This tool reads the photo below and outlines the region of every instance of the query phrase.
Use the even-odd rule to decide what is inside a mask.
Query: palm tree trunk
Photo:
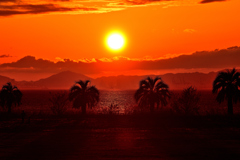
[[[85,103],[82,107],[82,114],[85,115],[86,113],[86,105]]]
[[[232,97],[229,97],[228,100],[228,113],[229,115],[233,115],[233,108]]]
[[[11,105],[8,105],[8,112],[10,115],[11,111]]]
[[[150,112],[153,113],[154,111],[154,103],[151,103],[150,106]]]

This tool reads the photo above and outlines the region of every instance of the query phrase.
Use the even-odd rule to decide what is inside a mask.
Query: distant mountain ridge
[[[98,89],[109,90],[125,90],[138,89],[140,80],[147,78],[148,76],[152,77],[156,77],[157,75],[135,76],[126,76],[122,75],[118,76],[100,77],[95,79],[89,77],[82,74],[69,71],[64,71],[46,78],[35,81],[16,81],[13,79],[4,76],[0,76],[0,84],[1,86],[7,83],[7,82],[11,82],[19,88],[22,89],[69,89],[76,81],[81,80],[91,80],[91,85],[95,85]],[[170,73],[162,75],[158,75],[163,81],[169,85],[170,89],[183,89],[190,86],[194,86],[198,89],[211,89],[213,81],[218,73],[216,72],[211,72],[206,74],[204,73],[194,72],[196,73],[175,73],[177,74]]]
[[[88,80],[92,81],[93,79],[82,74],[77,73],[69,71],[65,71],[57,74],[55,74],[47,78],[38,80],[39,81],[35,81],[35,84],[40,87],[52,89],[63,89],[70,88],[76,81],[81,80]]]
[[[0,74],[0,84],[2,85],[8,82],[15,83],[15,80],[5,76],[1,76]]]
[[[162,75],[156,75],[136,76],[119,76],[101,77],[94,80],[94,81],[99,88],[114,89],[126,90],[131,89],[137,89],[139,86],[139,82],[144,79],[145,79],[149,76],[152,77],[157,77],[155,76],[161,77],[164,82],[169,85],[170,89],[176,89],[176,90],[185,88],[191,86],[193,86],[199,89],[205,90],[212,89],[212,84],[217,74],[217,72],[213,72],[207,73],[209,74],[194,72],[196,73],[178,73],[176,74],[170,73]]]

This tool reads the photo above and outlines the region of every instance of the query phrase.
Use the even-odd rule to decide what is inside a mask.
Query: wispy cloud
[[[0,58],[4,58],[13,57],[11,56],[8,54],[9,55],[4,54],[5,55],[0,55]]]
[[[91,13],[102,13],[121,10],[131,7],[151,5],[162,5],[162,7],[174,6],[190,4],[196,3],[208,3],[216,1],[225,1],[223,0],[194,0],[190,2],[189,0],[0,0],[0,16],[22,15],[25,14],[35,14],[58,13],[80,14]]]
[[[40,14],[54,12],[59,12],[80,11],[84,12],[85,11],[97,11],[97,8],[84,7],[76,6],[67,6],[61,5],[57,3],[25,3],[21,1],[13,0],[4,0],[4,2],[9,2],[11,3],[6,3],[0,2],[0,16],[8,16],[20,14]],[[63,2],[62,0],[61,2]]]
[[[182,32],[189,33],[193,33],[197,31],[194,29],[186,29]]]
[[[203,3],[201,4],[206,3],[219,2],[223,2],[227,0],[203,0],[199,3]]]

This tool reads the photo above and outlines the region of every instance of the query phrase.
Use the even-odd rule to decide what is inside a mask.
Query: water
[[[122,91],[111,91],[101,90],[100,93],[100,100],[96,107],[93,108],[99,112],[109,112],[109,107],[112,105],[117,107],[117,109],[113,107],[112,111],[116,111],[120,113],[124,113],[126,109],[133,107],[136,103],[134,99],[134,95],[135,91],[134,90]],[[23,90],[22,105],[18,108],[21,110],[29,110],[32,112],[51,112],[50,108],[51,104],[49,100],[52,96],[54,94],[58,92],[66,92],[66,96],[68,93],[68,91],[63,91],[35,90],[30,90],[32,91]],[[69,108],[71,108],[71,102],[70,104]]]
[[[127,108],[133,107],[136,103],[134,99],[134,95],[135,91],[131,90],[126,90],[128,91],[101,91],[100,94],[100,98],[99,107],[105,109],[109,109],[109,108],[112,104],[113,106],[116,105],[118,109],[114,109],[117,110],[119,110],[119,113],[124,113]]]
[[[108,91],[100,90],[100,101],[97,105],[93,110],[89,110],[86,112],[111,113],[109,112],[116,113],[130,113],[138,109],[137,105],[134,99],[135,90],[117,91]],[[39,90],[29,91],[23,90],[22,106],[18,107],[13,107],[14,110],[19,110],[20,114],[22,110],[28,111],[32,114],[37,114],[40,112],[44,112],[52,113],[50,108],[51,104],[49,100],[52,96],[54,94],[58,92],[65,92],[63,91],[59,91]],[[227,100],[220,104],[216,100],[216,95],[211,93],[211,91],[200,91],[200,102],[199,102],[201,114],[221,114],[227,112]],[[234,105],[234,113],[240,113],[240,107],[239,103]],[[72,105],[70,102],[67,109],[72,110]],[[168,106],[171,104],[172,99],[174,99],[174,94],[173,94]],[[111,104],[116,107],[110,108]],[[68,95],[68,91],[65,91],[67,97]],[[74,110],[81,112],[80,108],[79,110]],[[173,93],[178,93],[177,91]]]

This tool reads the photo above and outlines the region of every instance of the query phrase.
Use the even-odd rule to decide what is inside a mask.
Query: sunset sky
[[[235,46],[240,46],[240,14],[239,10],[240,4],[240,0],[0,0],[0,75],[12,76],[18,80],[35,80],[64,70],[69,70],[93,76],[121,74],[157,74],[169,72],[201,71],[201,72],[216,71],[225,67],[240,67],[240,62],[236,61],[240,56],[240,48]],[[125,38],[125,47],[119,51],[113,51],[108,48],[105,43],[106,36],[113,31],[119,31]],[[188,55],[189,57],[179,56],[180,55]],[[229,61],[224,61],[227,56]]]

